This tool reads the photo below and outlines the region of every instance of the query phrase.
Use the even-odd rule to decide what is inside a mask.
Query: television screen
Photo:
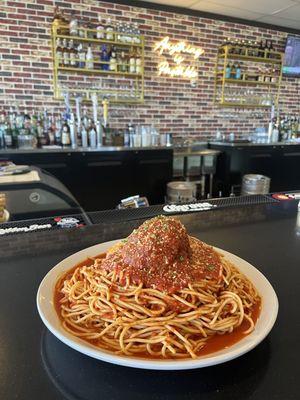
[[[296,36],[288,35],[285,49],[285,53],[283,63],[283,74],[289,76],[296,76],[300,77],[300,36]]]

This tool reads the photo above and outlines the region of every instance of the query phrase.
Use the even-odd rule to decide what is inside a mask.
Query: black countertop
[[[260,147],[273,146],[277,147],[296,146],[300,146],[300,142],[286,142],[288,141],[280,142],[271,142],[261,143],[253,142],[233,141],[234,142],[226,141],[228,142],[223,141],[217,142],[213,141],[209,142],[210,147],[228,147],[236,148],[237,147]]]
[[[270,281],[278,295],[280,307],[277,322],[268,337],[252,351],[237,359],[227,363],[207,368],[188,371],[148,371],[116,366],[89,358],[64,345],[45,328],[37,313],[35,299],[38,286],[42,278],[56,263],[76,250],[106,240],[122,237],[141,222],[140,220],[120,223],[103,224],[62,232],[66,239],[52,247],[47,238],[50,233],[44,232],[12,236],[8,246],[17,247],[26,244],[27,251],[20,257],[7,258],[3,261],[4,251],[0,257],[0,400],[18,399],[23,400],[60,400],[64,399],[81,400],[133,400],[137,399],[162,400],[224,399],[237,400],[245,399],[260,400],[293,400],[299,398],[300,382],[298,376],[299,343],[300,331],[299,317],[300,245],[300,216],[297,212],[297,203],[293,201],[278,203],[223,209],[180,216],[190,232],[203,240],[241,256],[261,270]],[[74,237],[76,233],[77,239],[74,246]]]

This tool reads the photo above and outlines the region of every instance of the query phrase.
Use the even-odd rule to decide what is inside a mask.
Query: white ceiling
[[[300,0],[196,0],[146,0],[147,2],[187,8],[193,10],[202,11],[234,17],[286,27],[300,30]]]

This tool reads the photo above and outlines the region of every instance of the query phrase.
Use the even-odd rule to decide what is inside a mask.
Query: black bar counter
[[[218,159],[216,178],[216,186],[222,191],[224,195],[229,195],[232,185],[241,185],[243,175],[248,174],[259,174],[267,176],[271,178],[270,192],[298,189],[300,180],[300,143],[279,142],[270,144],[264,143],[238,143],[211,142],[209,146],[210,148],[221,151],[221,153]]]
[[[126,236],[143,221],[140,214],[129,220],[114,218],[92,225],[68,230],[44,231],[0,237],[0,398],[4,400],[99,400],[216,400],[264,400],[268,398],[274,400],[295,400],[299,398],[300,382],[298,375],[300,326],[299,322],[300,240],[300,214],[296,200],[256,203],[244,206],[218,207],[214,210],[178,215],[190,233],[207,242],[236,254],[250,262],[264,274],[273,286],[279,298],[279,313],[277,321],[269,336],[253,350],[237,359],[217,366],[187,371],[148,371],[117,366],[96,360],[83,355],[63,344],[46,329],[38,315],[35,302],[37,289],[43,277],[56,263],[78,250],[97,243]]]
[[[173,152],[172,148],[160,148],[156,147],[144,148],[112,147],[103,147],[99,149],[63,149],[59,148],[53,149],[21,150],[9,150],[0,152],[0,160],[10,160],[17,164],[33,165],[50,173],[62,182],[70,191],[86,211],[103,210],[117,206],[123,198],[138,194],[146,196],[151,204],[159,204],[164,202],[167,183],[172,180]]]

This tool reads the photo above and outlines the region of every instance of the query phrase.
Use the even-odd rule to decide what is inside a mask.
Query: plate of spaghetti
[[[160,216],[146,221],[126,238],[96,245],[78,252],[65,259],[50,270],[41,283],[37,295],[37,305],[40,316],[47,328],[60,340],[77,351],[100,360],[135,368],[174,370],[198,368],[217,364],[231,360],[251,350],[266,337],[274,325],[278,311],[278,301],[275,291],[261,272],[244,260],[226,251],[213,247],[190,235],[178,219]]]

